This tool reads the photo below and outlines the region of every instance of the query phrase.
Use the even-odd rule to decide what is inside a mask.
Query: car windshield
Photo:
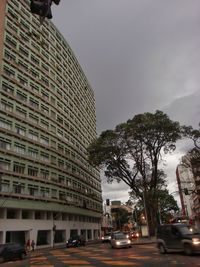
[[[180,228],[181,233],[185,235],[187,235],[196,234],[197,232],[197,230],[196,229],[191,227],[184,226]]]
[[[110,236],[112,234],[110,233],[106,233],[105,236]]]
[[[126,235],[122,233],[119,233],[114,235],[114,239],[118,240],[122,239],[126,239]]]

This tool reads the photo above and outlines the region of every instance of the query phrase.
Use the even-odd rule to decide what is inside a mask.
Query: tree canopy
[[[149,210],[149,217],[151,217],[152,225],[156,222],[152,221],[154,216],[153,211],[157,209],[157,201],[156,190],[162,187],[164,179],[164,172],[158,168],[159,163],[162,159],[162,153],[168,153],[174,150],[176,141],[181,138],[181,128],[178,122],[173,121],[163,112],[158,110],[153,114],[148,112],[143,114],[138,114],[131,119],[124,123],[117,125],[114,130],[106,130],[95,140],[91,144],[88,149],[90,164],[104,168],[105,174],[108,182],[112,183],[114,180],[118,182],[122,181],[128,185],[138,198],[143,199],[145,198],[151,206]]]
[[[173,195],[169,194],[169,192],[166,188],[157,191],[158,198],[158,202],[157,219],[158,219],[160,223],[169,223],[170,219],[172,219],[173,215],[179,211],[179,208],[177,202],[174,198]],[[144,202],[141,200],[136,203],[135,205],[135,212],[133,212],[138,214],[135,216],[137,220],[137,223],[139,223],[138,219],[139,219],[144,212]],[[130,192],[130,196],[131,198],[131,194]]]

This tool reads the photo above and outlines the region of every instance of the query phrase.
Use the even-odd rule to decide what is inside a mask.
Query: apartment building
[[[52,246],[64,243],[66,239],[75,234],[84,234],[87,240],[97,238],[99,235],[102,211],[102,198],[100,176],[99,171],[88,164],[87,159],[87,147],[96,136],[96,121],[94,93],[86,77],[73,52],[64,38],[51,21],[46,20],[41,27],[37,16],[31,14],[29,10],[29,0],[1,0],[0,11],[0,64],[1,68],[0,79],[0,243],[15,242],[25,243],[28,239],[36,241],[36,247]]]

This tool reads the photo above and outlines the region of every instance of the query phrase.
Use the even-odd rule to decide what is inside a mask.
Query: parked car
[[[7,243],[5,244],[0,244],[0,258],[3,258],[4,261],[16,259],[18,258],[23,259],[27,254],[27,253],[24,247],[21,245],[17,243]]]
[[[111,233],[110,232],[105,234],[101,237],[101,239],[103,243],[106,242],[110,242],[111,238]]]
[[[84,237],[81,235],[76,235],[78,236],[71,237],[66,241],[66,245],[67,249],[69,247],[75,247],[84,246],[86,245],[86,241]]]
[[[118,233],[113,233],[111,236],[111,241],[110,239],[111,247],[114,248],[130,247],[131,247],[131,242],[129,238],[127,238],[127,235],[122,232],[116,232]]]
[[[181,251],[185,252],[186,255],[191,255],[196,252],[200,252],[200,233],[188,227],[186,224],[177,223],[175,224],[168,224],[159,226],[157,232],[157,246],[159,250],[159,252],[163,254],[172,251]]]

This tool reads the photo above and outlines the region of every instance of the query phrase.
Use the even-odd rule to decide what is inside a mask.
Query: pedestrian
[[[33,239],[31,243],[32,251],[36,250],[35,249],[35,243]]]
[[[28,253],[30,250],[31,244],[30,239],[28,239],[26,245],[26,249]]]

